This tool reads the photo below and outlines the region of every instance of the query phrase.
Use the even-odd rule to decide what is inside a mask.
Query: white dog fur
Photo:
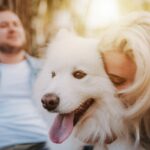
[[[140,146],[135,144],[129,137],[128,132],[128,128],[127,124],[124,120],[124,108],[120,101],[115,94],[115,89],[109,79],[104,69],[102,60],[99,53],[97,49],[98,41],[93,39],[87,39],[79,37],[74,34],[68,33],[64,31],[61,31],[49,46],[44,66],[40,74],[35,86],[35,90],[36,98],[41,99],[44,94],[49,93],[55,93],[60,99],[59,105],[57,107],[54,111],[60,114],[66,114],[72,112],[78,108],[89,98],[93,98],[94,102],[89,108],[74,127],[73,133],[75,137],[84,142],[91,140],[97,141],[94,150],[143,150]],[[78,79],[73,76],[73,72],[82,70],[86,75],[82,79]],[[117,139],[111,144],[104,144],[107,137],[113,138],[113,134],[117,136]],[[47,118],[51,118],[49,112],[45,110],[43,115]],[[72,148],[65,148],[68,150],[79,149],[79,146],[75,147],[74,143]],[[51,77],[52,72],[55,72],[55,77]]]

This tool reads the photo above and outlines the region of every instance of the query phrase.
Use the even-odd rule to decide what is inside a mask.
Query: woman
[[[138,141],[140,140],[144,148],[148,150],[150,147],[150,119],[149,115],[150,109],[150,13],[146,12],[140,12],[138,13],[134,13],[124,18],[120,21],[121,23],[116,24],[112,27],[107,30],[101,37],[101,41],[99,47],[103,60],[105,69],[110,79],[116,88],[118,92],[118,94],[126,108],[126,117],[131,124],[134,130],[134,133],[133,137]]]

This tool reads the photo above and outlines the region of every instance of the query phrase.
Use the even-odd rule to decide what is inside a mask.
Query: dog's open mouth
[[[58,114],[57,117],[56,117],[54,122],[50,131],[50,139],[55,143],[61,143],[67,139],[71,133],[73,129],[73,128],[77,123],[80,119],[90,107],[94,102],[95,100],[93,98],[89,98],[91,99],[85,100],[87,101],[82,104],[81,104],[79,108],[78,108],[72,112],[67,114]]]
[[[74,111],[74,115],[75,113],[74,118],[73,124],[76,125],[77,123],[84,114],[88,109],[94,102],[94,99],[92,98],[88,99],[87,101],[80,105],[80,107]]]

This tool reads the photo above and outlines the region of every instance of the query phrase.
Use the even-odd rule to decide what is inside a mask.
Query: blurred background
[[[27,49],[30,54],[36,56],[40,56],[44,53],[46,45],[50,41],[60,28],[65,28],[68,30],[72,30],[76,32],[81,35],[88,36],[96,36],[102,32],[105,28],[107,26],[121,17],[121,16],[133,11],[142,11],[140,10],[150,11],[150,0],[0,0],[0,5],[8,6],[8,7],[16,12],[20,17],[26,30],[27,40]]]

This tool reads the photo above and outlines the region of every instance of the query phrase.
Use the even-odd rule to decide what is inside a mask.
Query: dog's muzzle
[[[56,94],[52,93],[48,93],[44,95],[41,100],[43,107],[49,111],[55,110],[58,105],[59,105],[59,101],[60,101],[58,96]]]

